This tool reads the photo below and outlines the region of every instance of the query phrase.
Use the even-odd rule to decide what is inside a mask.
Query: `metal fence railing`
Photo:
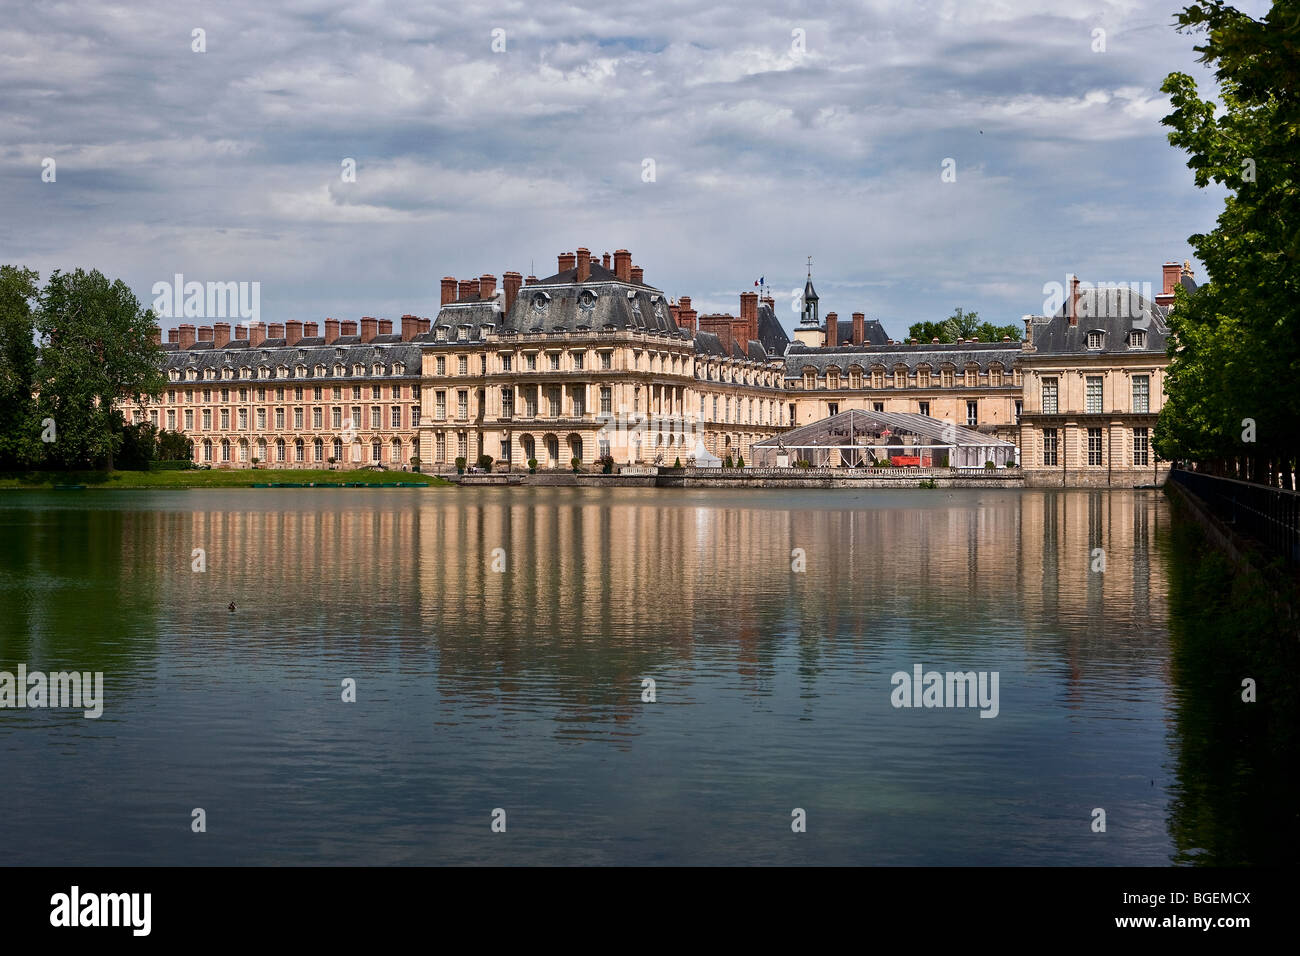
[[[1169,478],[1177,482],[1198,498],[1218,519],[1238,533],[1261,544],[1269,553],[1276,554],[1291,565],[1300,565],[1300,493],[1181,469],[1172,469]]]

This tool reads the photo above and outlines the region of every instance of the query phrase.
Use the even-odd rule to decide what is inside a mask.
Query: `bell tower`
[[[819,300],[814,288],[811,278],[811,255],[808,259],[807,279],[802,297],[802,308],[801,319],[798,327],[795,331],[795,340],[809,347],[817,347],[824,344],[824,337],[820,329],[819,310]]]

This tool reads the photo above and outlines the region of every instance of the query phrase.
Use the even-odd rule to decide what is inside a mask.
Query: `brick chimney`
[[[614,271],[617,278],[624,282],[630,282],[632,262],[630,252],[625,249],[620,249],[615,251],[614,256]]]
[[[489,274],[483,274],[479,280],[479,295],[481,300],[490,300],[495,295],[496,283],[496,276]]]
[[[361,342],[368,343],[373,340],[378,331],[378,320],[373,317],[363,317],[360,322],[361,332]]]
[[[303,332],[304,338],[315,338],[319,336],[318,323],[314,322],[304,322]]]
[[[1070,288],[1068,308],[1069,324],[1072,327],[1077,326],[1079,293],[1078,290],[1079,284],[1079,280],[1077,276],[1071,274],[1070,281]]]
[[[1168,309],[1172,307],[1175,298],[1174,293],[1178,285],[1181,274],[1181,268],[1177,262],[1165,262],[1162,267],[1162,292],[1155,296],[1155,303],[1163,308]]]
[[[222,322],[216,322],[213,327],[213,340],[215,348],[220,348],[225,346],[230,342],[231,336],[231,327],[230,323]]]
[[[192,347],[195,341],[195,325],[186,323],[179,326],[179,334],[178,343],[181,349],[188,349]]]
[[[758,299],[758,294],[748,291],[740,293],[740,318],[744,326],[745,343],[757,340],[758,336],[758,321],[757,317]]]
[[[504,293],[504,308],[506,313],[509,313],[517,297],[522,281],[522,276],[516,272],[511,271],[503,273],[502,282]]]
[[[302,322],[299,320],[288,320],[285,324],[285,334],[286,344],[290,346],[295,345],[302,337]]]
[[[340,336],[340,320],[332,318],[327,318],[323,321],[325,330],[324,337],[326,344],[331,344]]]
[[[354,320],[342,320],[340,324],[340,333],[342,337],[357,336],[357,322]]]
[[[865,337],[865,314],[860,312],[852,314],[852,345],[859,346],[863,344]]]
[[[267,330],[266,323],[259,322],[249,322],[249,341],[250,347],[255,347],[261,345],[265,340],[267,336]]]
[[[420,318],[418,321],[418,325],[419,333],[422,334],[429,332],[431,325],[431,319],[427,318]]]
[[[571,252],[558,254],[557,261],[558,267],[557,272],[563,273],[576,267],[576,255]]]
[[[391,335],[393,332],[393,324],[392,320],[384,319],[379,319],[379,333],[381,336],[386,335]]]
[[[168,342],[174,344],[178,343],[179,336],[178,329],[174,328],[168,329],[167,338]]]
[[[528,286],[539,284],[540,280],[534,275],[528,275],[525,280],[525,285]]]
[[[162,329],[155,323],[151,332],[151,341],[156,345],[161,345],[162,341]]]
[[[400,322],[402,341],[410,341],[419,333],[418,328],[419,321],[417,316],[408,314],[402,316]]]
[[[207,342],[209,343],[213,341],[213,331],[212,326],[199,326],[197,330],[197,340],[200,342]]]
[[[234,328],[234,339],[237,341],[247,341],[249,336],[249,330],[247,324],[243,323],[237,323]]]
[[[829,312],[826,317],[826,328],[825,343],[827,347],[834,347],[838,345],[838,317],[836,312]]]
[[[769,295],[761,298],[760,302],[765,305],[775,313],[775,299]]]
[[[270,339],[284,339],[284,327],[283,323],[269,323],[267,337]]]
[[[694,332],[698,330],[697,319],[697,311],[691,307],[691,298],[688,296],[682,296],[679,300],[679,313],[681,326]]]
[[[590,251],[584,247],[578,247],[576,255],[577,281],[581,283],[588,281],[590,278]]]
[[[632,266],[630,270],[630,279],[632,283],[639,284],[644,284],[644,273],[642,268],[638,266]]]
[[[609,270],[611,269],[611,256],[608,251],[602,254],[602,265],[604,269]]]
[[[468,280],[460,280],[458,290],[458,300],[465,300],[478,293],[479,284],[477,280],[470,279]]]
[[[445,305],[456,300],[457,296],[457,280],[453,277],[442,277],[441,284],[441,293],[440,304]]]

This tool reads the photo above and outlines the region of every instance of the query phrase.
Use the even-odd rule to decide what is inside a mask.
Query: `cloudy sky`
[[[1001,324],[1043,309],[1043,285],[1075,272],[1088,281],[1158,282],[1163,260],[1191,258],[1188,235],[1211,228],[1222,196],[1195,189],[1183,155],[1169,146],[1159,120],[1169,109],[1158,88],[1168,71],[1190,72],[1205,90],[1211,78],[1191,52],[1195,39],[1172,30],[1175,3],[1090,0],[866,0],[556,4],[485,0],[471,5],[323,0],[99,3],[6,4],[0,28],[0,260],[49,271],[92,266],[131,285],[147,306],[153,285],[182,272],[187,280],[260,282],[264,321],[436,314],[440,276],[555,272],[555,254],[584,245],[596,253],[627,247],[649,282],[706,310],[737,310],[737,295],[765,275],[791,325],[790,299],[810,255],[823,311],[865,311],[898,337],[914,321],[942,319],[957,305]],[[955,160],[956,182],[942,182],[944,160]],[[344,182],[343,161],[356,160],[356,182]],[[55,182],[41,180],[46,159],[54,159]]]

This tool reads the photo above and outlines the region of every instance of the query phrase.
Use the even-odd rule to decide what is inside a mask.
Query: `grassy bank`
[[[35,472],[20,474],[0,474],[0,489],[50,489],[60,486],[84,485],[88,489],[160,489],[245,488],[276,483],[340,485],[357,483],[372,486],[394,485],[398,483],[451,487],[451,483],[435,476],[408,472],[396,472],[325,470],[250,469],[214,470],[132,471]]]

